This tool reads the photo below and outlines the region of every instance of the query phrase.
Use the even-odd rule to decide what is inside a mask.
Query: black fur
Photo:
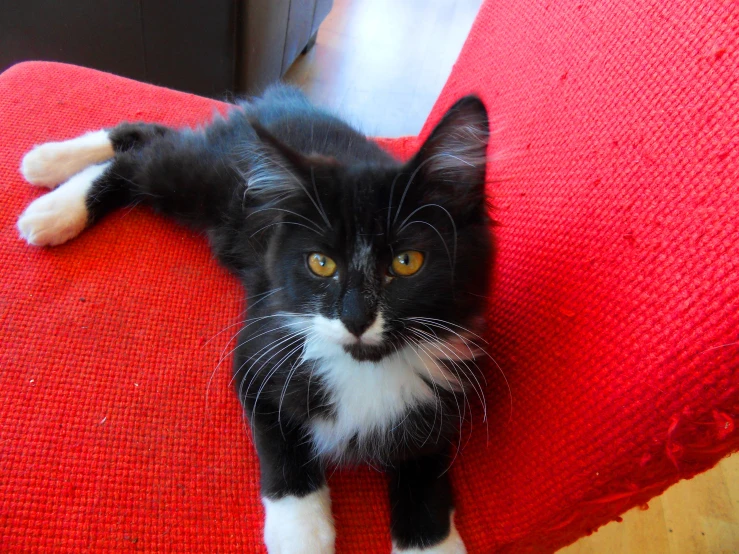
[[[86,202],[93,222],[114,208],[139,202],[207,233],[218,259],[244,282],[250,314],[240,334],[235,360],[236,387],[253,430],[261,464],[263,496],[305,495],[323,486],[327,457],[315,455],[307,427],[318,418],[329,420],[335,415],[330,387],[312,375],[311,363],[300,363],[302,336],[290,338],[291,328],[276,313],[319,314],[342,321],[349,330],[360,336],[381,308],[388,324],[382,345],[349,345],[345,349],[357,361],[379,361],[425,333],[448,339],[463,327],[481,333],[480,297],[486,294],[492,255],[484,186],[487,121],[484,105],[475,97],[462,98],[448,113],[415,157],[403,164],[346,124],[311,105],[298,90],[280,86],[270,89],[262,99],[242,104],[225,119],[217,119],[204,129],[177,131],[153,124],[121,124],[110,133],[116,155],[110,168],[95,182]],[[430,403],[413,409],[385,436],[351,440],[340,457],[379,464],[391,470],[392,533],[400,547],[433,545],[448,535],[452,495],[446,472],[450,462],[449,445],[456,442],[465,400],[460,394],[429,384],[439,398],[440,407]],[[389,270],[393,255],[411,249],[425,253],[424,267],[413,277],[394,277]],[[306,255],[318,251],[333,257],[338,267],[337,277],[321,278],[308,271]],[[448,322],[446,328],[410,321],[405,317],[419,317]],[[363,265],[358,244],[371,262]]]
[[[391,530],[394,540],[399,547],[404,548],[431,546],[446,538],[450,529],[449,509],[452,504],[452,493],[447,471],[450,461],[446,451],[442,450],[434,454],[402,462],[390,472],[389,493],[391,512]]]

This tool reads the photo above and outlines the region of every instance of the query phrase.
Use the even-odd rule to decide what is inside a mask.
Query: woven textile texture
[[[734,2],[620,0],[586,1],[491,0],[485,3],[422,136],[458,96],[477,91],[488,105],[493,125],[489,177],[499,250],[494,291],[489,299],[490,351],[509,381],[491,364],[487,372],[487,425],[479,415],[465,433],[465,447],[451,471],[458,501],[456,521],[471,553],[554,551],[685,478],[707,469],[739,446],[739,242],[739,9]],[[126,120],[155,121],[182,127],[207,121],[223,104],[85,69],[47,62],[15,66],[0,76],[0,421],[0,551],[83,551],[262,552],[257,460],[230,379],[229,340],[244,308],[238,283],[215,264],[204,239],[140,208],[120,210],[63,247],[32,249],[18,238],[14,222],[27,204],[41,193],[24,183],[17,169],[22,156],[33,144],[66,138]],[[384,477],[367,467],[335,472],[330,480],[338,533],[337,553],[388,553],[390,541]],[[418,142],[413,138],[383,143],[400,155],[406,155]]]

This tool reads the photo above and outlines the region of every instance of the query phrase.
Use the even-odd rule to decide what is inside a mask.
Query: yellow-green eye
[[[413,275],[421,269],[424,261],[424,255],[420,252],[411,250],[400,253],[393,258],[391,269],[394,275],[406,277]]]
[[[308,255],[308,265],[311,271],[315,274],[322,277],[330,277],[334,275],[337,269],[336,264],[331,258],[321,253],[315,252]]]

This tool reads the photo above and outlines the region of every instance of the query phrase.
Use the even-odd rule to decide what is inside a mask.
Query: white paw
[[[424,548],[420,548],[400,549],[393,544],[392,554],[466,554],[467,550],[454,524],[453,515],[452,515],[450,532],[447,538],[440,543],[430,547]]]
[[[114,156],[114,150],[107,131],[101,130],[88,133],[77,138],[61,142],[50,142],[35,147],[26,154],[22,160],[20,170],[25,179],[32,184],[52,188],[65,181],[89,166],[108,160]]]
[[[334,554],[335,533],[328,487],[323,488],[303,497],[289,496],[276,500],[262,499],[266,511],[264,537],[269,554]]]
[[[93,183],[107,168],[111,162],[89,167],[76,175],[66,183],[55,190],[37,199],[28,206],[18,220],[17,226],[21,236],[30,244],[38,246],[51,246],[61,244],[75,237],[85,228],[88,218],[86,203],[87,194]]]

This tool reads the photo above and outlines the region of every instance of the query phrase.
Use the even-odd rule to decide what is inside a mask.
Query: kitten
[[[488,123],[485,107],[477,97],[464,97],[451,108],[414,157],[406,163],[399,162],[347,124],[311,105],[298,90],[276,85],[260,99],[243,103],[202,130],[175,130],[155,124],[125,123],[64,142],[40,145],[26,154],[20,170],[29,182],[57,189],[35,200],[19,218],[18,229],[27,243],[42,246],[64,243],[115,208],[139,202],[207,233],[218,260],[243,281],[250,313],[240,333],[235,358],[235,386],[250,423],[260,460],[262,497],[266,515],[264,539],[270,554],[332,553],[335,535],[325,474],[328,464],[366,462],[388,470],[393,552],[462,553],[466,550],[453,522],[453,500],[447,471],[454,457],[466,405],[465,389],[480,387],[474,371],[483,318],[480,297],[486,294],[493,257],[485,190]]]

